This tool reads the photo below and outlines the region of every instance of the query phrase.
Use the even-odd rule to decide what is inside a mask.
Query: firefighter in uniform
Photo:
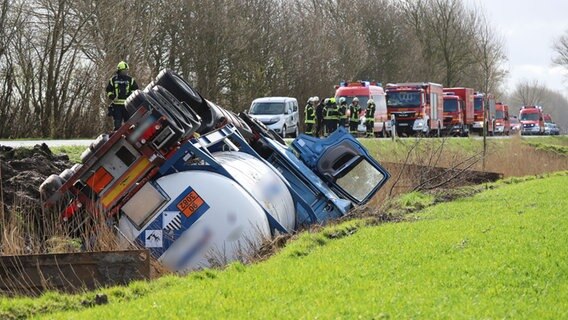
[[[314,105],[314,98],[316,97],[310,97],[306,106],[305,105],[304,113],[305,133],[309,135],[314,135],[314,128],[316,121],[316,115]]]
[[[338,109],[339,115],[339,127],[341,127],[345,128],[347,125],[348,118],[347,115],[347,108],[346,99],[345,97],[341,97],[339,100],[339,105]]]
[[[350,113],[349,124],[349,129],[350,133],[354,136],[357,136],[358,132],[358,127],[360,119],[359,120],[359,115],[361,111],[361,108],[359,104],[359,99],[356,97],[354,97],[351,104],[349,106]]]
[[[130,77],[128,74],[128,64],[124,61],[118,62],[116,74],[110,79],[106,89],[107,95],[112,102],[108,109],[107,116],[111,117],[112,115],[114,122],[114,128],[115,132],[130,116],[125,108],[125,102],[127,97],[134,91],[138,89],[138,86],[134,78]]]
[[[324,122],[325,107],[323,101],[320,101],[319,97],[316,96],[312,99],[314,100],[314,104],[317,104],[315,110],[316,122],[315,135],[316,137],[320,137],[322,135]]]
[[[326,129],[325,136],[327,136],[332,133],[336,130],[339,122],[339,114],[338,110],[337,105],[335,102],[335,98],[329,98],[328,100],[327,98],[325,117],[324,115],[325,125]]]
[[[367,109],[365,115],[366,135],[366,137],[371,138],[369,137],[374,137],[374,116],[376,108],[376,106],[373,99],[369,99],[367,105]]]

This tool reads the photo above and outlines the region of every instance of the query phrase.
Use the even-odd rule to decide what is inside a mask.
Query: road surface
[[[81,139],[79,140],[0,140],[0,145],[12,147],[32,147],[38,144],[46,143],[49,147],[74,146],[72,145],[81,146],[89,146],[95,139]]]

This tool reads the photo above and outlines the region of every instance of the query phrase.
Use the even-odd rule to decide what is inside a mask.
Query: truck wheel
[[[191,124],[187,123],[184,116],[180,113],[176,107],[171,105],[171,103],[158,92],[153,89],[146,89],[144,92],[150,96],[157,103],[156,110],[162,111],[161,113],[165,115],[168,119],[171,124],[176,126],[176,129],[180,131],[183,135],[187,129],[191,129],[192,128]]]
[[[152,90],[156,92],[159,97],[160,101],[165,104],[169,104],[169,108],[172,112],[180,121],[179,121],[185,131],[184,137],[191,135],[198,128],[200,124],[198,115],[194,111],[189,108],[184,107],[182,103],[178,100],[168,91],[162,86],[156,85]]]
[[[282,127],[281,134],[281,135],[283,139],[287,137],[286,131],[287,129],[285,125]]]
[[[163,87],[180,101],[184,102],[196,113],[201,117],[202,122],[200,128],[211,127],[215,125],[213,118],[213,112],[206,102],[207,101],[184,80],[174,72],[170,70],[163,70],[155,79],[155,84]]]

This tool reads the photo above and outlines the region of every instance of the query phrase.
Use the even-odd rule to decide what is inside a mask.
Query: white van
[[[298,103],[295,98],[287,97],[264,97],[253,100],[248,114],[257,119],[267,126],[268,128],[273,130],[284,138],[291,136],[297,137],[299,133],[299,112]]]

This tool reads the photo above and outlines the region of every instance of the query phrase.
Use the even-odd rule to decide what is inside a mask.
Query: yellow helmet
[[[120,61],[117,66],[117,69],[118,71],[127,70],[129,69],[128,64],[124,61]]]

